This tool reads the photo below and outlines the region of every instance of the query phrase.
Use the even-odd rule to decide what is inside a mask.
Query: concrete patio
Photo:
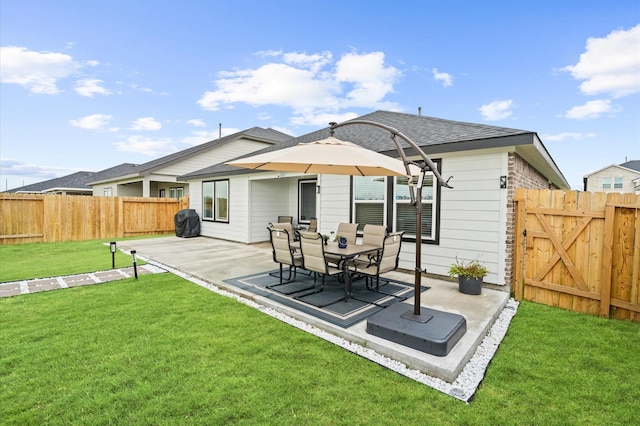
[[[204,237],[182,238],[172,236],[158,238],[118,241],[118,248],[125,251],[136,250],[138,256],[150,262],[217,287],[325,331],[330,334],[373,350],[382,355],[404,364],[408,367],[452,384],[471,358],[493,324],[509,301],[509,293],[485,288],[480,296],[466,295],[459,292],[455,283],[424,277],[422,284],[431,288],[421,297],[421,307],[462,315],[466,320],[467,332],[446,356],[434,356],[366,333],[366,320],[345,329],[230,285],[223,282],[229,279],[277,269],[273,260],[269,244],[248,245]],[[413,283],[413,272],[396,271],[385,275],[398,280]]]

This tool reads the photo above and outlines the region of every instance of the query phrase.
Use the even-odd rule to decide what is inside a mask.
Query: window
[[[299,214],[298,223],[309,223],[311,218],[316,217],[316,188],[317,180],[301,180],[299,183]]]
[[[416,206],[411,204],[410,188],[406,177],[387,178],[383,177],[354,176],[353,181],[353,221],[359,223],[359,230],[362,230],[365,224],[371,224],[386,225],[388,229],[395,231],[405,231],[405,238],[416,239]],[[423,241],[437,243],[438,237],[438,223],[439,205],[438,186],[437,181],[432,173],[427,173],[424,178],[422,189],[422,215],[421,228]],[[417,176],[412,183],[417,184]],[[388,185],[388,181],[394,183]]]
[[[621,177],[615,177],[614,180],[614,189],[622,189],[623,187],[623,178]]]
[[[203,182],[203,186],[202,190],[203,194],[203,219],[213,220],[219,222],[229,222],[228,202],[229,194],[229,180],[219,180],[221,181]]]
[[[405,236],[411,238],[416,238],[416,206],[410,204],[410,191],[407,177],[397,177],[395,180],[395,232],[405,231]],[[434,217],[434,194],[436,191],[433,174],[428,174],[424,177],[422,189],[422,220],[421,225],[422,239],[435,240]],[[414,184],[417,184],[417,177],[414,177]],[[417,197],[417,188],[415,194]]]
[[[169,188],[169,198],[175,198],[180,199],[183,195],[183,187],[175,187],[173,188]]]
[[[354,222],[359,223],[358,229],[362,230],[365,224],[385,225],[385,210],[386,193],[385,189],[386,178],[382,177],[364,176],[356,176],[353,180],[353,191],[354,197],[353,202]]]
[[[160,189],[159,192],[159,198],[166,198],[166,190],[164,189]]]
[[[104,188],[103,193],[104,196],[112,196],[112,188],[110,187],[106,188]]]
[[[602,180],[602,189],[611,189],[611,177],[603,177]]]

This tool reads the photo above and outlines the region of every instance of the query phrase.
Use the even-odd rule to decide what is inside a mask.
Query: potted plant
[[[458,277],[459,289],[460,292],[466,294],[477,295],[481,294],[483,279],[487,274],[488,272],[487,268],[478,261],[474,260],[468,262],[460,261],[456,257],[456,262],[450,266],[448,273],[451,277]]]

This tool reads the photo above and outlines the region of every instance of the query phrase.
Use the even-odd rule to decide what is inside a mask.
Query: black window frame
[[[202,181],[202,220],[204,221],[220,223],[229,223],[230,219],[230,208],[229,204],[230,194],[230,179],[218,179],[220,180]],[[226,183],[226,218],[221,220],[218,216],[217,199],[218,184],[222,183]],[[208,204],[206,200],[207,192],[205,189],[205,185],[211,185],[211,196],[210,207],[208,208]],[[210,209],[211,215],[207,217],[207,210]]]

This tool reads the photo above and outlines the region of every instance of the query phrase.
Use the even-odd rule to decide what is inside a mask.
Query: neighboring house
[[[610,192],[631,193],[640,194],[640,160],[633,160],[617,165],[611,165],[584,176],[584,190],[591,192]]]
[[[92,172],[82,171],[61,177],[24,186],[6,191],[12,193],[31,193],[52,194],[75,195],[93,195],[93,190],[89,183],[96,180],[105,179],[112,176],[127,173],[134,169],[137,165],[129,163],[125,163],[97,172]]]
[[[436,164],[442,176],[449,180],[454,189],[442,188],[428,175],[423,186],[423,212],[422,263],[428,273],[446,276],[450,264],[457,258],[479,260],[487,266],[490,272],[484,282],[501,285],[510,284],[513,249],[513,198],[516,188],[550,188],[569,189],[569,185],[535,132],[383,111],[377,111],[358,118],[391,126],[418,144]],[[202,220],[201,235],[248,243],[268,241],[267,225],[281,215],[293,216],[296,224],[307,224],[313,216],[318,218],[318,231],[326,235],[335,230],[340,222],[377,223],[386,225],[389,231],[406,230],[400,261],[400,268],[411,270],[415,267],[415,208],[409,204],[406,178],[362,177],[255,171],[228,166],[220,163],[177,177],[181,181],[190,182],[190,206],[197,211]],[[394,157],[399,157],[387,131],[371,125],[346,125],[335,130],[335,136],[339,139],[353,142]],[[329,129],[325,128],[260,151],[264,152],[329,137]],[[412,150],[406,149],[409,158],[416,158]]]
[[[189,188],[187,182],[177,179],[178,176],[249,153],[267,147],[276,145],[293,137],[275,130],[254,127],[249,129],[195,146],[139,165],[132,169],[120,174],[90,181],[95,196],[130,196],[170,198],[179,198],[184,195],[189,195]]]

